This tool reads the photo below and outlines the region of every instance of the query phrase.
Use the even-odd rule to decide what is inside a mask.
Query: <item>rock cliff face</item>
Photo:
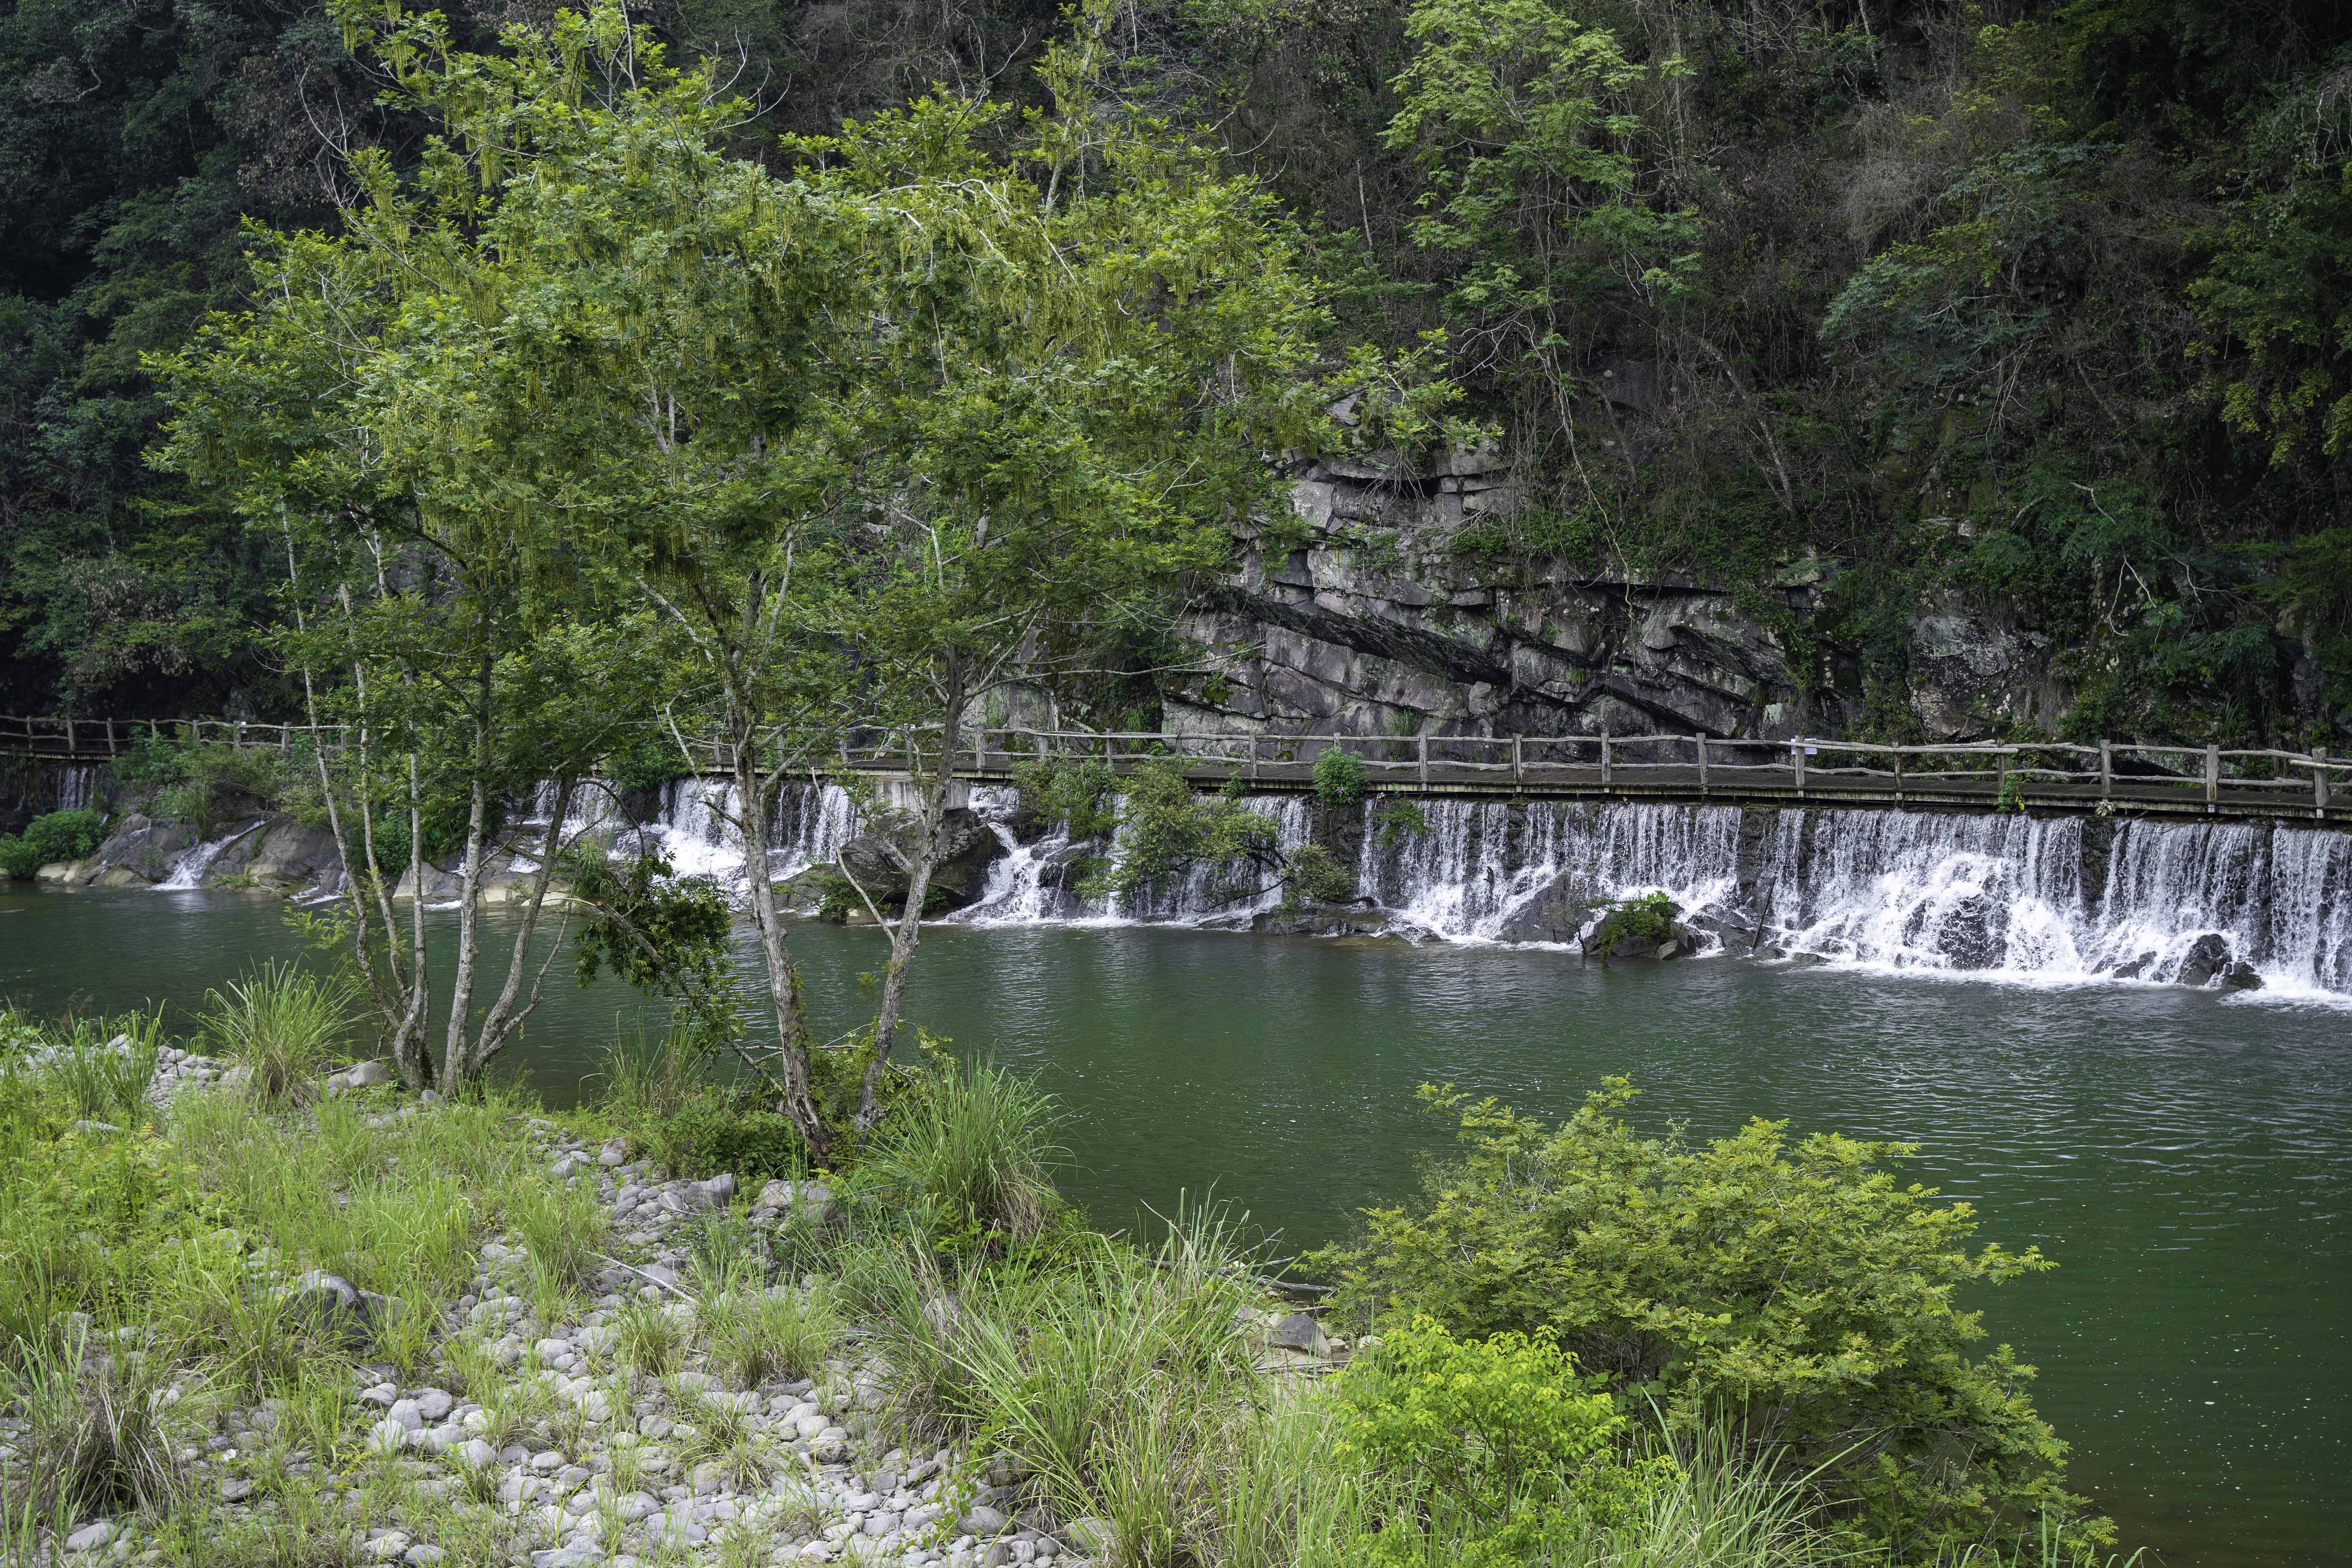
[[[1467,546],[1520,504],[1519,491],[1497,453],[1453,452],[1423,474],[1394,458],[1317,463],[1299,471],[1290,491],[1298,524],[1244,529],[1241,565],[1183,625],[1186,637],[1209,650],[1210,671],[1179,682],[1162,702],[1166,727],[1185,732],[1529,735],[1689,733],[1770,739],[1849,732],[1861,716],[1861,668],[1850,652],[1828,647],[1800,654],[1784,633],[1822,610],[1831,568],[1811,558],[1790,564],[1764,593],[1742,600],[1727,589],[1675,576],[1575,571],[1561,561],[1483,555]],[[1953,605],[1921,610],[1908,707],[1930,739],[1979,738],[2002,718],[2052,723],[2068,698],[2046,675],[2047,639],[1991,626]]]

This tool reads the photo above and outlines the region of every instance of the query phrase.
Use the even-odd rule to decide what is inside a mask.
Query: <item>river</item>
[[[2352,1017],[2340,1005],[2135,984],[2026,982],[1715,959],[1601,969],[1557,952],[1460,945],[1361,944],[1149,927],[940,927],[927,934],[913,990],[913,1016],[959,1047],[1038,1070],[1074,1112],[1065,1186],[1105,1226],[1209,1190],[1282,1235],[1284,1251],[1344,1233],[1355,1207],[1410,1191],[1415,1155],[1445,1141],[1412,1102],[1415,1084],[1442,1080],[1557,1116],[1606,1073],[1628,1073],[1643,1089],[1635,1120],[1722,1134],[1755,1113],[1860,1137],[1916,1140],[1918,1178],[1979,1206],[1986,1239],[2042,1247],[2062,1268],[1988,1295],[1988,1327],[2042,1369],[2037,1401],[2075,1448],[2074,1482],[2166,1561],[2240,1568],[2310,1568],[2352,1561],[2352,1489],[2345,1486],[2352,1352],[2343,1316],[2352,1261]],[[184,1009],[263,956],[298,952],[278,903],[236,892],[24,893],[0,894],[0,992],[30,1010],[117,1009],[152,1000]],[[561,961],[515,1066],[552,1100],[567,1100],[637,1004],[616,984],[576,987]],[[793,937],[823,1026],[851,1027],[859,1015],[856,974],[882,965],[877,933],[810,924]]]

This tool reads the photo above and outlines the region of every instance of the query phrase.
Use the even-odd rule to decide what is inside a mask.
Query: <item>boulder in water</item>
[[[1998,967],[2005,956],[2007,945],[2008,905],[1982,892],[1969,894],[1945,908],[1932,924],[1932,944],[1952,968],[1963,970],[1981,970]]]
[[[2263,982],[2258,972],[2250,964],[2243,962],[2232,962],[2222,971],[2220,981],[2221,988],[2226,990],[2253,990],[2262,988]]]
[[[1661,894],[1619,902],[1596,923],[1582,942],[1584,955],[1602,959],[1670,956],[1664,950],[1679,950],[1685,932],[1679,908]]]
[[[1577,870],[1560,872],[1550,882],[1510,911],[1498,925],[1496,936],[1505,942],[1573,943],[1594,913],[1608,902]]]
[[[2177,983],[2185,986],[2203,987],[2211,984],[2231,966],[2231,957],[2227,939],[2218,932],[2208,932],[2198,937],[2182,958],[2175,977]]]

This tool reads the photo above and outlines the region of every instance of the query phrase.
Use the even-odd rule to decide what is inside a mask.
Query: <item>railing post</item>
[[[1425,731],[1417,736],[1417,763],[1419,784],[1425,792],[1429,784],[1429,763],[1428,737]]]
[[[72,756],[76,752],[74,721],[70,715],[65,719],[65,752],[68,757]]]
[[[1702,732],[1694,737],[1696,748],[1700,793],[1704,798],[1709,791],[1709,763],[1706,735]]]
[[[1790,743],[1795,792],[1800,798],[1803,797],[1806,786],[1805,778],[1804,750],[1801,737]]]
[[[1516,734],[1511,737],[1510,753],[1512,775],[1515,790],[1522,785],[1524,773],[1523,758],[1523,738]]]
[[[1905,800],[1904,752],[1900,745],[1891,748],[1895,783],[1895,797],[1898,804]]]
[[[2219,748],[2217,744],[2209,744],[2205,752],[2204,790],[2208,812],[2211,813],[2217,809],[2220,772]]]
[[[2324,816],[2328,802],[2328,786],[2326,764],[2327,754],[2326,747],[2314,748],[2311,754],[2314,762],[2315,816]]]
[[[2111,740],[2102,739],[2100,742],[2100,774],[2102,801],[2111,799],[2113,791],[2113,744]]]
[[[1996,800],[2005,794],[2008,779],[2008,765],[2010,752],[2005,748],[1996,749]]]
[[[1601,736],[1601,780],[1602,790],[1607,791],[1612,788],[1612,738],[1610,732],[1604,729]]]
[[[107,746],[109,757],[112,758],[118,754],[111,718],[106,720]]]

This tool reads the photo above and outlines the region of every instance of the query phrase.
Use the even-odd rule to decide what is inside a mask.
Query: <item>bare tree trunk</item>
[[[908,864],[908,885],[900,917],[893,931],[891,954],[884,979],[868,1060],[861,1084],[857,1124],[861,1130],[871,1128],[879,1118],[879,1086],[889,1061],[902,1012],[908,975],[920,938],[920,922],[933,873],[944,847],[954,761],[959,746],[964,700],[960,676],[950,686],[942,714],[941,744],[937,762],[925,786],[919,817],[921,830]]]
[[[763,776],[760,766],[756,733],[747,722],[736,725],[733,768],[739,832],[743,846],[751,919],[760,940],[778,1033],[777,1057],[782,1091],[778,1112],[790,1118],[807,1142],[813,1154],[821,1157],[829,1152],[830,1138],[810,1089],[813,1037],[807,1021],[798,971],[789,953],[769,869],[767,837],[768,805],[772,780]]]
[[[556,953],[552,949],[531,981],[530,1000],[516,1010],[528,964],[528,952],[553,877],[564,824],[577,782],[568,774],[558,780],[554,807],[542,844],[530,899],[513,942],[508,972],[500,992],[467,1051],[465,1078],[477,1077],[509,1039],[540,1002],[541,982]]]
[[[460,883],[458,940],[455,976],[446,1034],[444,1088],[452,1094],[463,1087],[468,1069],[468,1021],[478,945],[478,910],[483,843],[486,835],[488,792],[482,773],[489,745],[487,686],[490,677],[487,659],[479,675],[484,685],[476,716],[467,833]],[[420,911],[425,899],[421,873],[414,891],[414,903]]]

